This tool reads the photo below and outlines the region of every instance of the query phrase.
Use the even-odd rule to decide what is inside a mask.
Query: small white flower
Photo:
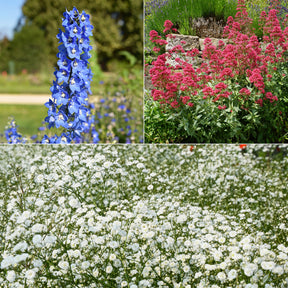
[[[42,224],[38,223],[34,225],[33,225],[31,229],[32,232],[34,233],[38,233],[42,232],[45,228],[46,227]]]
[[[276,264],[272,261],[263,261],[262,263],[261,261],[261,266],[263,270],[272,270],[275,266]]]
[[[187,273],[190,271],[190,267],[187,265],[186,264],[183,268],[183,270],[186,274]]]
[[[153,189],[153,185],[151,184],[146,188],[150,191]]]
[[[37,246],[41,244],[42,240],[42,236],[38,234],[37,234],[33,236],[32,240],[33,244]]]
[[[33,270],[27,270],[25,274],[26,279],[31,280],[35,278],[36,274],[37,273]]]
[[[90,266],[90,262],[89,261],[85,261],[83,262],[82,262],[81,266],[83,270],[85,270],[89,268]]]
[[[23,252],[28,248],[28,244],[24,241],[22,242],[21,242],[15,245],[13,249],[13,252],[15,252],[19,250]]]
[[[51,244],[55,243],[57,239],[57,237],[53,235],[49,235],[45,237],[44,240],[44,241],[47,245],[48,243]]]
[[[40,260],[38,259],[34,259],[36,260],[32,260],[34,261],[32,262],[35,268],[38,268],[42,266],[43,264],[44,263]]]
[[[59,267],[64,270],[68,270],[69,266],[69,263],[66,261],[60,261],[58,264]]]
[[[237,278],[238,273],[237,272],[235,269],[233,269],[229,271],[228,274],[228,278],[230,281],[236,278]]]
[[[224,272],[220,272],[217,274],[217,278],[222,282],[226,280],[226,274]]]
[[[45,202],[41,199],[37,199],[37,201],[35,203],[36,206],[41,207],[43,206]]]
[[[284,272],[284,270],[282,266],[277,266],[273,268],[272,271],[274,274],[282,275]]]
[[[15,271],[11,270],[10,269],[7,273],[6,277],[7,281],[9,281],[11,283],[15,281],[16,277],[16,275]]]
[[[10,266],[10,265],[14,265],[15,264],[15,260],[13,256],[7,256],[2,260],[1,265],[1,269],[4,269]]]
[[[116,259],[116,255],[115,254],[111,254],[109,257],[110,262],[111,261],[114,261]]]
[[[145,166],[143,163],[137,163],[136,167],[139,169],[143,168],[144,170]]]
[[[114,268],[110,265],[106,267],[106,273],[110,274],[111,272],[112,274],[113,269]]]
[[[244,274],[249,277],[250,277],[258,270],[258,266],[256,264],[252,263],[248,263],[244,265]]]
[[[185,214],[181,214],[177,217],[176,222],[180,224],[183,223],[187,221],[187,216]]]
[[[76,208],[80,207],[80,204],[78,200],[74,198],[73,198],[69,200],[69,204],[72,208]]]
[[[107,161],[103,163],[103,167],[108,169],[109,168],[112,166],[112,162],[108,161]]]

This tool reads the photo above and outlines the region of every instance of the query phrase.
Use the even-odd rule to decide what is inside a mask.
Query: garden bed
[[[149,53],[146,49],[146,74],[145,85],[146,89],[145,116],[145,142],[176,143],[231,143],[239,142],[256,143],[276,143],[288,141],[287,104],[288,91],[287,80],[288,75],[287,56],[287,26],[285,21],[280,22],[280,14],[272,6],[265,12],[261,13],[257,33],[263,32],[259,38],[252,29],[256,18],[252,20],[248,15],[244,0],[238,0],[237,14],[233,17],[229,16],[223,32],[223,39],[210,37],[205,39],[194,36],[175,34],[178,21],[174,23],[167,19],[164,23],[162,34],[154,30],[150,30],[150,40],[154,46]],[[158,123],[164,124],[164,120],[170,122],[157,129]],[[156,60],[151,61],[151,55],[157,56]]]
[[[129,287],[133,288],[154,287],[237,287],[241,288],[256,287],[287,287],[288,260],[287,173],[288,169],[287,145],[229,145],[165,146],[147,145],[99,146],[83,145],[33,146],[7,145],[0,147],[0,240],[3,244],[0,248],[0,284],[4,287]]]

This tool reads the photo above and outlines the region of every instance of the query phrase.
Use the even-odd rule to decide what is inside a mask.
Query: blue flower
[[[22,143],[22,144],[26,143],[26,139],[22,137],[22,136],[17,130],[18,126],[16,126],[16,123],[14,119],[12,119],[8,126],[8,127],[5,131],[5,136],[8,144],[18,144]]]
[[[88,94],[91,94],[90,83],[92,80],[92,74],[88,61],[91,56],[89,52],[92,48],[90,45],[89,37],[92,36],[92,31],[93,27],[90,23],[90,16],[84,12],[80,13],[75,7],[70,11],[64,12],[62,24],[64,31],[60,29],[58,34],[59,44],[57,56],[59,58],[57,62],[58,66],[54,73],[56,79],[51,87],[52,97],[45,105],[48,109],[48,115],[45,120],[49,129],[53,127],[60,128],[64,128],[64,132],[59,136],[56,135],[50,138],[45,135],[42,141],[44,143],[71,143],[69,142],[80,143],[86,140],[85,133],[89,133],[94,144],[97,138],[95,132],[92,128],[94,121],[91,117],[90,106],[88,102]]]

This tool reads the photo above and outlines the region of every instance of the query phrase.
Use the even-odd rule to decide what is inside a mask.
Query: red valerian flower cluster
[[[197,67],[191,63],[199,56],[199,49],[194,49],[185,53],[181,45],[176,46],[168,52],[158,56],[157,60],[153,62],[153,67],[150,71],[151,80],[156,89],[152,89],[152,97],[156,101],[170,105],[174,108],[188,105],[193,108],[195,96],[204,99],[210,98],[216,103],[219,110],[227,109],[226,99],[238,94],[241,104],[249,99],[252,91],[255,98],[253,103],[262,106],[264,102],[276,104],[278,97],[266,87],[276,69],[275,64],[284,60],[283,54],[288,50],[288,27],[282,30],[278,19],[276,9],[271,9],[268,13],[262,12],[259,22],[263,30],[263,42],[261,43],[250,28],[252,22],[246,10],[245,0],[239,0],[235,18],[229,16],[223,35],[227,40],[226,44],[220,40],[217,48],[208,37],[204,42],[205,47],[202,53],[203,63]],[[156,51],[160,51],[160,48],[167,44],[167,39],[163,39],[156,31],[150,31],[150,39],[156,46]],[[173,37],[172,32],[173,23],[168,20],[164,23],[166,38]],[[173,58],[176,65],[169,64],[169,58]],[[232,88],[227,84],[238,82]],[[242,109],[249,110],[249,108],[242,105]],[[287,25],[287,16],[285,21]]]

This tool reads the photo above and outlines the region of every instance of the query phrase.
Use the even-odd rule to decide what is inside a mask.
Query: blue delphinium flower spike
[[[22,136],[17,130],[18,126],[16,126],[16,123],[14,119],[12,119],[8,127],[5,131],[5,136],[8,144],[22,144],[26,143],[26,139],[22,137]]]
[[[60,59],[57,61],[58,67],[54,73],[56,79],[51,87],[52,97],[45,105],[48,109],[48,116],[44,119],[48,124],[48,128],[56,127],[57,128],[64,127],[64,132],[59,136],[56,135],[50,139],[46,134],[41,143],[60,143],[81,142],[82,135],[87,129],[87,124],[90,118],[90,111],[88,101],[88,94],[91,94],[90,83],[92,80],[92,73],[90,68],[88,68],[88,60],[91,56],[89,52],[92,48],[89,44],[89,36],[92,36],[92,31],[93,27],[90,23],[90,16],[84,12],[80,13],[75,7],[70,11],[64,12],[62,24],[64,31],[60,30],[57,36],[60,44],[58,48],[59,52],[56,56]]]

